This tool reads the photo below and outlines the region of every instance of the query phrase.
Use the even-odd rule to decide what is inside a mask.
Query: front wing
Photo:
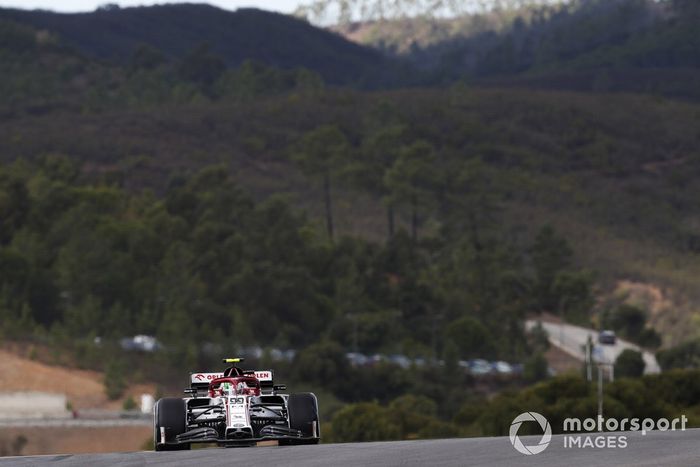
[[[294,444],[295,441],[301,444],[317,441],[319,438],[311,437],[303,437],[301,431],[291,428],[279,426],[269,425],[260,430],[260,437],[240,437],[220,438],[218,431],[213,428],[206,427],[196,428],[176,436],[175,442],[158,443],[162,445],[172,446],[193,443],[215,443],[219,445],[250,445],[258,442],[271,441],[279,441],[288,442]]]

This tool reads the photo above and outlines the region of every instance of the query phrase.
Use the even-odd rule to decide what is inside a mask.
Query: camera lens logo
[[[514,419],[511,425],[509,434],[511,443],[516,450],[521,453],[527,455],[535,455],[544,451],[550,444],[552,436],[551,426],[545,417],[538,413],[534,412],[527,412],[519,415]],[[518,432],[523,422],[534,422],[539,424],[543,431],[543,435],[538,444],[529,446],[524,445],[518,435]]]

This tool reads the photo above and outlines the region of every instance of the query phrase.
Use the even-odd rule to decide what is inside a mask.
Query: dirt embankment
[[[72,407],[77,410],[90,409],[121,410],[124,399],[130,396],[138,402],[140,395],[144,393],[155,394],[155,384],[142,384],[129,386],[121,400],[111,401],[106,396],[103,382],[104,378],[102,373],[94,371],[75,369],[48,365],[16,354],[16,353],[0,348],[0,392],[11,392],[34,391],[65,394]]]
[[[120,400],[112,401],[107,398],[103,382],[104,376],[99,372],[50,365],[25,357],[23,352],[6,348],[0,350],[0,392],[14,392],[35,391],[65,394],[73,409],[79,412],[86,409],[121,410],[125,399],[130,396],[138,403],[140,395],[144,393],[155,394],[155,384],[142,384],[130,386]],[[76,427],[50,428],[22,427],[4,428],[0,429],[0,456],[135,451],[143,449],[152,436],[152,427],[145,425],[96,428]]]

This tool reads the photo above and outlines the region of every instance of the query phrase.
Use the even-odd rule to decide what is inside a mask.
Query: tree
[[[165,55],[159,50],[147,44],[139,44],[134,50],[130,59],[129,66],[131,70],[150,70],[155,68],[164,63],[165,63],[166,59]]]
[[[0,172],[0,245],[8,243],[15,231],[21,227],[25,220],[29,212],[30,202],[28,190],[23,179],[16,175],[8,172]]]
[[[615,362],[615,374],[620,377],[624,377],[637,378],[642,376],[644,371],[645,365],[641,352],[630,349],[625,349],[618,357]]]
[[[547,377],[548,364],[547,361],[542,353],[538,352],[527,360],[524,364],[523,373],[524,379],[529,382],[537,382]]]
[[[546,5],[552,0],[472,0],[464,1],[442,0],[314,0],[304,3],[298,7],[295,14],[306,18],[312,22],[327,24],[348,24],[354,21],[376,22],[380,23],[384,20],[391,20],[404,19],[411,17],[432,18],[446,14],[451,17],[458,17],[468,14],[473,14],[475,10],[480,12],[521,10],[527,5]],[[691,0],[674,0],[678,1],[693,1]]]
[[[120,8],[119,4],[111,2],[107,3],[105,3],[100,5],[97,7],[97,11],[101,11],[108,12],[120,10]]]
[[[417,141],[400,149],[399,154],[394,163],[385,175],[385,183],[390,193],[390,202],[408,204],[411,212],[411,235],[413,242],[418,242],[419,210],[429,204],[429,199],[435,188],[437,176],[435,168],[437,160],[434,147],[426,141]]]
[[[539,307],[544,310],[555,311],[559,306],[558,299],[554,290],[555,281],[558,274],[571,266],[573,252],[566,239],[558,235],[552,227],[547,225],[539,231],[530,250],[533,265],[535,272],[535,294]]]
[[[251,60],[246,60],[239,67],[227,71],[216,84],[218,95],[240,99],[251,99],[265,95],[272,95],[285,92],[294,91],[298,95],[314,95],[325,86],[322,78],[319,74],[304,68],[290,69],[280,69]]]
[[[201,85],[207,88],[212,85],[222,75],[226,68],[225,62],[219,57],[212,53],[209,44],[203,43],[188,52],[183,58],[179,67],[179,73],[184,79]]]
[[[635,306],[628,304],[623,304],[613,311],[610,321],[611,327],[622,336],[632,340],[636,340],[642,332],[646,323],[646,315],[645,311]]]
[[[394,419],[400,427],[401,431],[401,437],[405,439],[416,435],[437,413],[437,405],[435,401],[423,395],[406,394],[395,399],[388,405],[389,412],[393,414]]]
[[[325,208],[326,227],[329,238],[333,241],[334,235],[334,226],[331,194],[331,183],[333,175],[337,173],[341,164],[346,160],[350,149],[348,141],[344,133],[335,125],[323,125],[305,134],[302,139],[299,147],[293,155],[293,158],[307,175],[320,179],[323,189],[323,201]]]
[[[585,323],[589,312],[594,303],[594,298],[591,291],[593,280],[592,275],[586,271],[562,271],[557,274],[551,289],[552,295],[556,301],[556,310],[559,314],[566,315],[569,320],[573,322],[580,322]]]
[[[29,279],[30,279],[30,267],[26,258],[14,249],[0,247],[0,288],[4,288],[12,300],[18,302],[14,305],[18,305],[22,300],[26,298]]]
[[[332,440],[338,442],[356,442],[398,440],[401,436],[401,430],[390,411],[375,403],[360,403],[348,405],[336,413],[332,419],[331,424]]]
[[[105,391],[110,400],[116,400],[122,395],[127,386],[125,376],[126,370],[123,363],[121,361],[111,360],[105,371],[104,380]]]
[[[694,0],[672,0],[672,4],[674,9],[677,13],[679,19],[690,22],[695,21],[700,17],[700,5]]]
[[[550,346],[549,340],[549,336],[547,332],[543,327],[541,322],[539,320],[534,327],[529,331],[529,336],[532,348],[537,351],[544,352],[548,350]]]
[[[469,232],[470,239],[475,248],[478,248],[489,229],[497,225],[495,214],[499,211],[499,186],[494,180],[494,174],[480,157],[476,157],[463,162],[448,164],[441,172],[442,189],[438,190],[438,211],[444,224],[447,236],[462,236],[464,231]],[[459,155],[455,154],[451,156],[458,159]]]
[[[346,173],[355,184],[374,193],[379,194],[386,206],[387,214],[388,238],[390,239],[394,236],[395,228],[395,200],[390,196],[391,192],[389,187],[385,182],[385,174],[392,166],[398,156],[402,141],[405,137],[405,126],[397,124],[381,127],[381,128],[363,140],[360,152],[360,157],[346,169]]]
[[[477,320],[471,317],[463,317],[451,323],[447,328],[446,334],[450,340],[458,347],[460,353],[460,357],[464,358],[483,357],[487,354],[491,353],[493,348],[492,338],[487,328]]]
[[[332,386],[346,383],[350,367],[342,349],[338,344],[331,342],[323,342],[314,344],[299,352],[296,356],[294,366],[297,370],[299,380],[318,384],[324,386]]]
[[[613,310],[604,314],[604,319],[605,327],[613,329],[621,336],[638,344],[644,347],[657,348],[661,343],[661,337],[654,329],[646,326],[647,319],[647,315],[646,311],[633,305],[627,303],[623,303]]]

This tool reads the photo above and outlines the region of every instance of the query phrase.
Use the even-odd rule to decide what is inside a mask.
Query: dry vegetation
[[[75,410],[90,409],[121,410],[125,398],[130,397],[137,401],[142,393],[156,394],[155,384],[139,384],[128,387],[122,398],[115,400],[109,400],[105,392],[104,381],[104,375],[100,372],[50,365],[27,357],[37,354],[29,347],[6,344],[0,352],[0,392],[14,392],[33,391],[65,394],[68,401]]]

